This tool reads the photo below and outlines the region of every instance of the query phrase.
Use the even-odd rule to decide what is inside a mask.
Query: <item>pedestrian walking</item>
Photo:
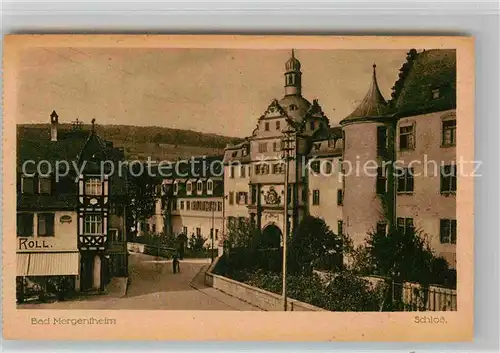
[[[180,272],[180,265],[177,252],[175,253],[173,257],[173,263],[172,261],[173,268],[173,272],[174,274],[178,272]]]

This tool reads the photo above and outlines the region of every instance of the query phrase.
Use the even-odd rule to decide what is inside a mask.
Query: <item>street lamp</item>
[[[284,131],[283,130],[284,136],[282,140],[282,146],[283,154],[285,162],[284,191],[284,224],[283,247],[282,285],[283,310],[287,312],[287,284],[286,280],[287,270],[287,243],[289,235],[289,217],[288,213],[289,205],[289,167],[290,153],[294,148],[293,144],[294,140],[292,136],[293,131],[288,128]]]

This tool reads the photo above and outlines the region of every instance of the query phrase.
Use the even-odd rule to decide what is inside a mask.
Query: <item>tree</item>
[[[257,247],[260,240],[260,232],[252,222],[249,218],[239,218],[238,221],[229,222],[227,229],[227,236],[225,242],[225,247],[230,249],[239,248],[246,248],[248,249]]]
[[[140,165],[134,164],[132,167],[132,172],[128,181],[128,202],[130,206],[130,211],[131,219],[133,220],[134,228],[136,228],[138,222],[143,221],[154,215],[156,202],[159,195],[157,188],[159,181],[155,179],[144,170],[140,171]]]
[[[374,274],[383,276],[387,278],[387,288],[393,289],[387,292],[386,302],[391,306],[390,310],[400,310],[402,304],[402,286],[394,286],[394,283],[415,282],[421,286],[421,302],[425,308],[429,293],[428,289],[431,284],[442,284],[450,286],[455,286],[454,271],[449,269],[447,262],[444,258],[435,256],[429,245],[418,230],[411,228],[404,229],[392,228],[387,234],[374,232],[369,233],[366,241],[364,261],[368,262],[368,267],[372,269]]]
[[[295,273],[310,274],[314,266],[326,262],[330,263],[330,266],[336,267],[340,267],[342,262],[342,253],[344,241],[342,236],[337,235],[331,230],[323,219],[311,216],[306,216],[300,224],[289,241],[290,246],[289,251],[289,270]]]
[[[192,234],[189,240],[189,245],[191,249],[195,252],[201,252],[203,249],[205,242],[205,238],[200,234],[195,234],[197,235]]]

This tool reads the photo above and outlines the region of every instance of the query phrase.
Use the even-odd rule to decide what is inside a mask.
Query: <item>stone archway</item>
[[[264,228],[262,232],[261,247],[264,248],[280,248],[281,246],[282,232],[280,228],[276,225],[272,223],[271,223]]]

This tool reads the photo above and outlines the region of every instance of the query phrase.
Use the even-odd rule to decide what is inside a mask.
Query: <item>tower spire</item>
[[[370,117],[374,117],[378,116],[383,115],[387,103],[380,91],[377,80],[376,71],[376,66],[375,62],[372,66],[373,68],[371,84],[369,89],[367,93],[364,98],[354,111],[344,120],[351,120],[357,118]]]
[[[294,49],[292,49],[290,59],[286,62],[285,67],[285,95],[301,95],[301,67],[300,60],[296,59]]]

